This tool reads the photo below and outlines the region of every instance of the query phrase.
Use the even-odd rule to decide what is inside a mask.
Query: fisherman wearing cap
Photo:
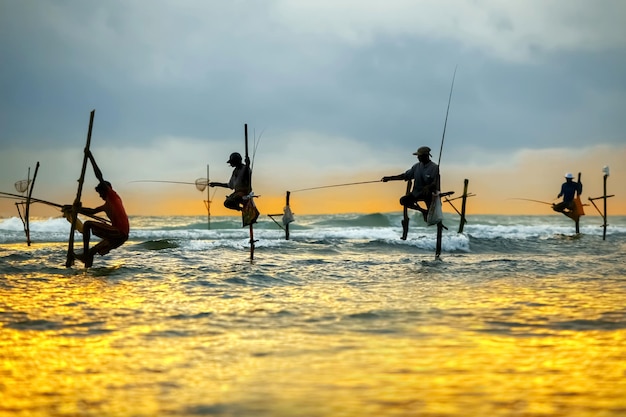
[[[99,182],[95,189],[105,203],[97,208],[78,207],[76,212],[91,216],[104,211],[110,220],[110,224],[100,221],[87,221],[83,224],[77,220],[76,229],[83,234],[83,253],[73,253],[74,258],[82,261],[87,268],[92,266],[94,257],[96,253],[102,256],[119,247],[129,239],[129,220],[120,196],[113,189],[109,181],[104,180],[103,175],[90,150],[85,150],[86,154],[91,162],[94,172]],[[66,205],[61,208],[65,218],[71,221],[72,205]],[[103,239],[91,248],[89,246],[91,234]]]
[[[227,196],[224,202],[224,206],[230,209],[240,211],[242,210],[244,203],[244,197],[251,193],[251,173],[247,165],[243,163],[243,160],[241,154],[237,152],[232,152],[227,162],[234,168],[230,179],[228,183],[212,182],[208,184],[211,187],[220,187],[232,189],[234,192]]]
[[[553,210],[559,212],[563,213],[567,210],[571,211],[575,209],[574,199],[577,193],[579,196],[582,192],[582,183],[577,182],[573,181],[574,175],[568,172],[565,175],[566,182],[562,184],[560,193],[557,196],[557,198],[563,197],[563,201],[552,206]]]
[[[438,190],[438,186],[439,168],[437,164],[430,160],[430,153],[431,149],[424,145],[412,154],[417,156],[419,162],[415,164],[408,170],[404,173],[392,176],[386,176],[381,179],[382,182],[401,180],[408,181],[413,179],[413,189],[410,193],[400,198],[400,204],[408,208],[417,210],[421,212],[426,222],[429,207],[431,205],[433,193]],[[418,201],[424,201],[426,208],[419,207]]]

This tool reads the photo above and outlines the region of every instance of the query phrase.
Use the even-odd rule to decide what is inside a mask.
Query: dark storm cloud
[[[626,47],[615,40],[624,30],[614,28],[611,10],[599,11],[582,3],[565,2],[558,15],[550,4],[536,16],[536,3],[515,2],[507,6],[483,0],[472,5],[461,2],[449,10],[435,2],[390,2],[383,8],[376,2],[332,4],[303,2],[180,2],[154,1],[148,6],[125,2],[66,1],[62,2],[3,2],[1,15],[2,87],[0,145],[63,147],[69,139],[84,137],[90,109],[97,108],[97,134],[107,138],[107,143],[148,146],[157,138],[165,136],[223,139],[238,135],[242,122],[271,127],[274,132],[311,131],[333,136],[346,136],[373,146],[383,141],[404,150],[423,142],[437,144],[441,137],[452,73],[458,67],[447,135],[460,146],[496,149],[582,145],[594,139],[609,143],[623,142],[625,97]],[[617,14],[625,9],[618,3],[606,2]]]

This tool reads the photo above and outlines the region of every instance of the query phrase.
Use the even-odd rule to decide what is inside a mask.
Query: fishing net
[[[28,189],[29,186],[31,182],[31,180],[21,180],[16,182],[15,183],[15,189],[20,193],[25,193]]]
[[[198,178],[197,180],[196,178],[195,184],[196,188],[201,192],[205,190],[208,185],[209,181],[207,178]]]

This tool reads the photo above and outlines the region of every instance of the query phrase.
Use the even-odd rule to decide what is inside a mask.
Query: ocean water
[[[69,226],[63,218],[32,221],[32,245],[27,247],[19,218],[0,218],[0,416],[577,416],[626,416],[626,217],[610,217],[605,241],[599,217],[583,216],[580,236],[574,236],[574,222],[562,216],[469,216],[463,235],[458,233],[458,216],[446,215],[442,257],[435,261],[435,229],[414,216],[407,241],[400,240],[400,213],[346,215],[298,216],[290,228],[290,239],[267,215],[255,226],[255,260],[250,262],[248,229],[235,217],[212,217],[209,230],[206,217],[132,217],[130,241],[105,257],[96,257],[93,268],[64,267]]]

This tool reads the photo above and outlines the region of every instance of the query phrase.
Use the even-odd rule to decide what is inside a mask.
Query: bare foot
[[[93,262],[93,255],[89,254],[85,255],[84,253],[74,253],[74,258],[79,260],[84,263],[85,267],[88,268],[92,266]]]

